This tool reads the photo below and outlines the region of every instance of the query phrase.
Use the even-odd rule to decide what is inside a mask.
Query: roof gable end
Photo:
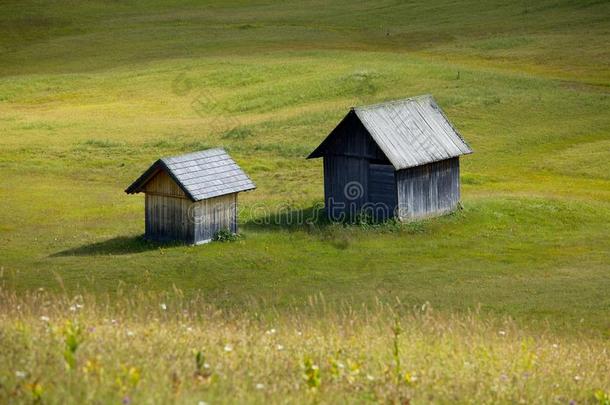
[[[131,185],[124,191],[129,194],[141,192],[146,184],[157,174],[159,170],[164,170],[192,201],[198,201],[227,194],[251,190],[256,187],[251,180],[230,157],[222,148],[201,151],[188,154],[160,159],[154,163]]]

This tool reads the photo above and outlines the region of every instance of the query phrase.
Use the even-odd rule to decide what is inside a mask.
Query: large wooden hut
[[[145,235],[148,239],[160,241],[176,240],[191,244],[198,244],[210,241],[218,231],[225,229],[237,233],[237,197],[239,192],[255,189],[255,185],[223,149],[210,149],[184,155],[159,159],[154,163],[132,184],[125,191],[129,194],[145,192]]]
[[[396,217],[400,219],[415,219],[443,214],[456,209],[460,199],[459,156],[473,152],[450,122],[431,96],[426,95],[413,98],[353,108],[319,146],[307,158],[323,158],[325,204],[327,213],[332,220],[347,219],[364,211],[376,218]]]

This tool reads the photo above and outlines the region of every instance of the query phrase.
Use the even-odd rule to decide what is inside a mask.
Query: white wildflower
[[[271,329],[266,331],[266,334],[271,335],[276,333],[276,329],[274,328]]]
[[[578,381],[577,382],[582,380],[582,377],[578,375],[575,375],[574,377],[574,381]]]
[[[44,322],[49,322],[50,320],[50,318],[46,316],[42,316],[41,315],[40,320]]]
[[[127,329],[126,334],[128,337],[132,337],[136,335],[135,334],[133,331],[128,330]]]
[[[375,379],[375,377],[369,374],[366,375],[367,380],[372,381],[376,380]]]
[[[256,387],[257,390],[261,390],[264,389],[264,384],[260,383],[257,383],[255,387]]]
[[[22,371],[16,371],[15,374],[17,378],[26,378],[27,374],[26,372]]]
[[[160,306],[161,309],[165,311],[166,309],[167,311],[167,305],[165,303],[161,303]]]
[[[284,350],[284,346],[280,344],[279,343],[276,347],[278,351],[280,351]]]
[[[559,348],[559,345],[557,344],[552,344],[552,347],[555,349]]]
[[[500,336],[506,336],[506,332],[502,330],[501,330],[498,332]]]
[[[227,352],[232,352],[233,350],[233,346],[229,344],[226,344],[224,347],[224,351]]]
[[[203,401],[199,401],[198,404],[199,405],[209,405],[207,402]]]
[[[75,305],[71,305],[69,308],[69,309],[71,312],[75,312],[77,309]]]

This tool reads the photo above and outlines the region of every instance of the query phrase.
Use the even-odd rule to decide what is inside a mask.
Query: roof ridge
[[[368,105],[356,106],[351,107],[352,110],[360,110],[377,108],[395,104],[404,103],[404,102],[413,101],[421,99],[430,99],[434,100],[434,98],[431,94],[428,93],[420,95],[401,99],[393,100],[386,101]]]
[[[182,158],[195,155],[203,152],[207,152],[218,151],[224,153],[228,155],[225,149],[221,147],[215,147],[217,148],[212,148],[200,150],[199,151],[189,152],[184,154],[171,156],[167,156],[160,159],[158,160],[161,160],[165,162],[169,159],[173,159]]]

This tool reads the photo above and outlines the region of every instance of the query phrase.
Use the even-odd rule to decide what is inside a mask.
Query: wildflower
[[[576,381],[577,382],[582,380],[582,377],[578,375],[575,375],[574,377],[574,381]]]
[[[226,352],[230,352],[233,351],[233,346],[229,344],[226,344],[224,347],[224,351]]]
[[[271,335],[276,333],[276,329],[274,328],[271,329],[266,331],[266,334]]]
[[[256,387],[257,390],[261,390],[264,389],[264,384],[260,383],[257,383],[255,387]]]
[[[412,385],[416,383],[418,379],[416,373],[411,373],[407,372],[404,376],[404,380],[408,385]]]
[[[191,327],[187,327],[186,330],[188,332],[192,332],[193,330],[193,328]]]
[[[207,402],[203,401],[199,401],[198,404],[199,405],[209,405]]]
[[[167,311],[167,305],[165,303],[161,303],[160,306],[161,309],[165,311],[166,309]]]
[[[40,320],[44,322],[49,322],[50,320],[50,318],[46,316],[42,316],[41,315]]]
[[[280,351],[284,350],[284,346],[280,344],[279,343],[276,347],[278,351]]]
[[[506,332],[502,330],[501,330],[498,332],[500,336],[506,336]]]
[[[552,344],[552,347],[555,349],[559,348],[559,345],[557,344]]]
[[[75,305],[71,305],[69,308],[69,309],[71,312],[75,312],[77,309]]]
[[[375,379],[375,377],[369,374],[367,374],[366,377],[368,381],[374,381]]]
[[[126,334],[128,337],[132,337],[136,334],[133,331],[128,330],[127,329]]]
[[[111,319],[111,324],[115,325],[116,323],[117,325],[117,321],[115,319]]]
[[[26,372],[22,371],[16,371],[15,374],[17,378],[26,378],[27,374]]]

